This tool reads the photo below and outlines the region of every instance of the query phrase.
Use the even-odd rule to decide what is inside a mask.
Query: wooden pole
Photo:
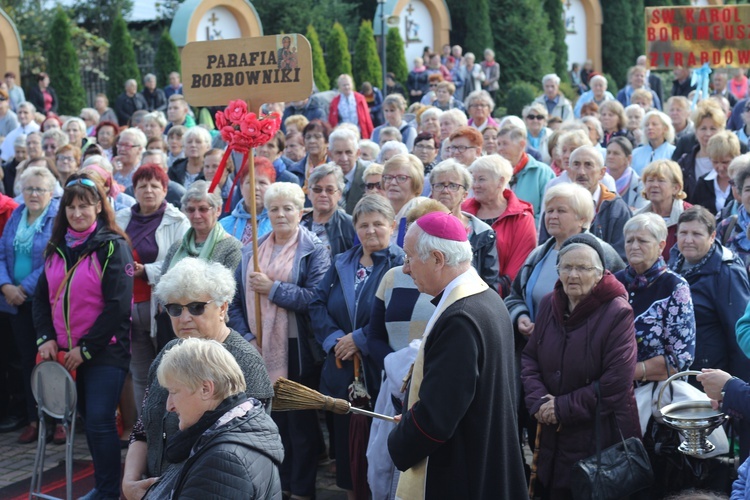
[[[258,259],[258,246],[257,237],[258,233],[257,220],[257,209],[254,195],[252,200],[247,200],[250,207],[253,255],[253,267],[256,272],[261,272]],[[255,315],[256,321],[255,329],[257,347],[262,348],[262,320],[261,313],[260,294],[255,292]],[[251,149],[248,154],[247,168],[251,186],[255,187],[254,155]]]
[[[528,491],[530,500],[533,500],[534,496],[535,486],[537,475],[539,447],[540,447],[540,439],[542,431],[542,426],[541,422],[537,422],[537,426],[535,442],[535,447],[531,467],[531,471]]]

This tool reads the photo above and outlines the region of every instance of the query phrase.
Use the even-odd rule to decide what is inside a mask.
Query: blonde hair
[[[397,154],[384,163],[383,168],[383,175],[387,175],[391,169],[403,168],[410,171],[412,184],[413,193],[417,196],[421,194],[424,186],[424,172],[421,160],[412,154]]]
[[[717,133],[712,137],[709,140],[707,144],[707,151],[709,158],[713,160],[729,156],[729,157],[734,158],[740,155],[741,151],[738,137],[734,133],[724,130]]]
[[[492,154],[477,158],[468,169],[472,174],[478,171],[483,171],[491,173],[498,181],[501,177],[504,181],[504,188],[506,187],[513,174],[513,168],[508,160],[497,154]]]
[[[583,221],[583,228],[588,229],[595,215],[594,210],[594,206],[591,201],[591,193],[580,185],[573,183],[561,183],[551,187],[545,192],[544,199],[544,205],[547,206],[555,199],[565,200],[575,215]]]
[[[649,164],[642,172],[641,179],[645,187],[647,179],[651,177],[659,179],[664,179],[679,186],[680,190],[673,198],[680,200],[685,199],[687,196],[683,190],[684,184],[681,167],[675,162],[671,160],[662,160],[657,160]],[[648,201],[648,196],[645,188],[641,195]]]
[[[699,102],[691,117],[696,129],[699,127],[701,122],[705,119],[710,119],[719,127],[724,128],[726,124],[726,115],[723,111],[720,106],[715,100],[707,99]]]
[[[309,121],[304,115],[295,114],[288,117],[284,120],[284,125],[287,129],[290,125],[296,127],[300,134],[304,128],[308,125]]]

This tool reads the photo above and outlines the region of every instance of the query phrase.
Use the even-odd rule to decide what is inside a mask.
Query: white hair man
[[[604,76],[596,74],[589,79],[588,86],[590,89],[583,93],[576,102],[574,113],[575,118],[580,118],[583,105],[590,102],[594,102],[599,105],[608,100],[613,100],[616,98],[607,89],[608,82]]]
[[[560,118],[564,121],[574,118],[571,102],[559,91],[560,79],[555,73],[545,75],[542,79],[544,93],[533,101],[543,104],[547,107],[548,113],[550,117],[556,116]]]
[[[148,105],[143,96],[137,92],[137,81],[133,79],[125,81],[124,92],[117,97],[114,106],[114,110],[117,116],[120,127],[127,125],[131,117],[136,111],[148,109]]]
[[[361,138],[366,139],[370,138],[374,129],[365,97],[361,94],[355,91],[353,81],[351,76],[347,74],[343,74],[338,77],[337,81],[339,94],[334,97],[330,104],[328,120],[331,127],[335,127],[341,123],[351,123],[357,126],[360,131]]]
[[[435,296],[436,310],[428,322],[410,378],[402,417],[388,439],[389,454],[401,473],[396,496],[402,498],[522,498],[525,493],[525,479],[517,435],[516,395],[513,330],[506,307],[498,294],[483,281],[471,265],[472,251],[464,226],[454,215],[433,211],[419,218],[407,231],[404,247],[405,254],[403,272],[412,277],[420,292]],[[441,463],[440,473],[431,473],[432,463]]]
[[[368,163],[361,160],[357,136],[350,130],[339,127],[330,134],[328,144],[329,156],[341,169],[344,176],[345,187],[341,200],[342,208],[351,215],[357,203],[365,193],[363,174]]]
[[[33,132],[40,130],[40,126],[34,121],[34,116],[36,109],[32,103],[25,101],[18,105],[16,113],[18,121],[18,126],[13,130],[9,132],[3,141],[0,151],[0,157],[3,162],[10,160],[15,154],[14,145],[15,139],[20,135],[27,135]]]
[[[146,102],[148,111],[152,112],[155,111],[166,111],[167,105],[167,98],[163,90],[157,87],[157,80],[156,75],[149,73],[144,76],[143,82],[144,84],[144,88],[141,93],[141,94]]]

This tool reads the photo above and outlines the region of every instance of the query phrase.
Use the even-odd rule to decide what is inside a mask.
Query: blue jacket
[[[323,354],[313,335],[308,308],[315,294],[316,287],[330,267],[330,257],[327,249],[315,235],[303,227],[300,227],[299,240],[294,260],[290,282],[275,281],[268,296],[272,303],[291,312],[295,313],[297,324],[299,352],[299,371],[301,378],[309,375],[316,365],[320,365],[323,359]],[[246,289],[248,264],[253,254],[253,245],[246,245],[242,251],[242,259],[234,274],[238,291],[230,304],[228,313],[229,317],[228,325],[249,341],[257,336],[250,330],[256,326],[247,324]],[[269,237],[268,233],[259,239],[259,246]]]
[[[535,159],[530,155],[528,155],[528,162],[524,168],[516,175],[510,187],[518,198],[531,204],[534,211],[535,222],[537,225],[540,219],[542,201],[547,183],[552,179],[556,177],[552,169],[547,165]]]
[[[382,278],[389,269],[403,264],[404,253],[398,246],[392,244],[385,249],[372,253],[373,270],[360,294],[359,304],[355,307],[354,278],[363,251],[360,244],[337,256],[323,279],[318,286],[317,293],[310,305],[310,315],[314,329],[315,337],[326,353],[321,380],[320,390],[325,394],[338,398],[348,399],[348,387],[353,379],[353,364],[350,360],[342,362],[342,369],[337,368],[333,351],[338,339],[349,333],[353,333],[354,342],[365,357],[369,354],[363,329],[368,325],[374,296]],[[373,363],[365,362],[365,379],[372,377],[378,378]]]
[[[246,225],[249,222],[251,215],[245,210],[243,202],[238,202],[234,208],[231,214],[218,221],[226,231],[240,241]],[[270,221],[266,210],[264,209],[261,213],[257,214],[258,224],[258,237],[260,238],[268,234],[272,229]]]
[[[54,221],[59,209],[60,198],[52,198],[43,224],[41,232],[35,234],[32,246],[32,263],[33,271],[20,283],[28,297],[33,297],[40,276],[44,268],[44,251],[51,237]],[[15,252],[13,243],[15,235],[20,223],[23,210],[26,206],[22,203],[13,212],[7,223],[0,239],[0,286],[7,284],[17,284],[14,278],[15,258]],[[4,296],[0,293],[0,311],[15,311],[15,309],[6,302]]]
[[[750,417],[750,385],[739,378],[732,378],[724,385],[724,398],[722,402],[722,410],[731,417],[739,429],[740,454],[741,460],[745,460],[748,455],[748,445],[750,442],[750,426],[748,420]],[[731,498],[734,499],[748,499],[750,496],[746,496],[746,491],[750,494],[750,483],[748,483],[748,464],[746,461],[740,468],[738,472],[739,477],[734,485]],[[741,496],[735,496],[738,486],[740,482]]]

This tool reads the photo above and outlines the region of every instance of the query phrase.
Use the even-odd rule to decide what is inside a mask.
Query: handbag
[[[597,398],[595,423],[596,455],[579,461],[573,466],[570,477],[570,483],[573,496],[576,500],[603,500],[624,498],[653,484],[653,474],[647,453],[641,441],[633,436],[625,440],[615,418],[616,425],[622,441],[603,450],[601,450],[601,400],[599,382],[595,380],[594,384]]]

